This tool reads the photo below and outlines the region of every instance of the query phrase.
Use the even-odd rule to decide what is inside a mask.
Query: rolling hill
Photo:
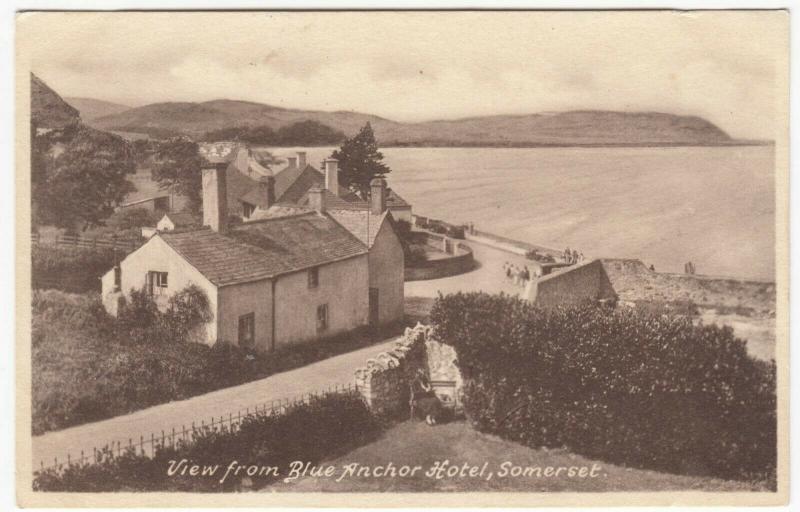
[[[66,97],[64,100],[79,111],[81,117],[84,122],[90,121],[97,118],[109,115],[113,115],[130,109],[131,107],[115,103],[91,98],[75,97]]]
[[[519,115],[504,115],[410,123],[401,123],[373,115],[347,111],[311,111],[282,108],[260,103],[230,100],[215,100],[201,103],[173,102],[152,104],[93,119],[90,123],[97,128],[114,131],[148,133],[157,136],[180,134],[197,137],[209,131],[238,126],[268,126],[274,130],[299,121],[312,120],[351,135],[367,122],[371,123],[382,146],[463,146],[634,145],[726,145],[738,143],[718,127],[703,118],[653,112],[575,111]]]
[[[64,101],[60,96],[35,74],[31,73],[30,77],[31,81],[31,121],[36,128],[47,130],[60,130],[74,127],[80,124],[80,118],[78,110]]]

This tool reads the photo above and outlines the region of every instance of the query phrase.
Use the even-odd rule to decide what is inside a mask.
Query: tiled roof
[[[290,216],[312,212],[313,209],[303,206],[288,205],[276,204],[266,209],[262,208],[257,208],[250,216],[249,221],[261,220],[266,219]]]
[[[201,221],[199,217],[187,212],[171,212],[164,215],[169,218],[176,227],[183,227],[197,225],[197,226],[201,225]]]
[[[260,185],[256,185],[239,198],[239,200],[255,206],[261,208],[268,208],[269,206],[266,193],[262,190]]]
[[[410,207],[410,204],[408,203],[392,189],[388,189],[387,194],[387,207]]]
[[[325,187],[325,178],[323,173],[310,165],[306,165],[303,169],[296,167],[287,167],[276,175],[275,189],[277,202],[284,203],[293,203],[297,204],[307,196],[307,192],[314,186]],[[358,198],[346,188],[339,186],[339,196],[348,200],[357,200]]]
[[[232,227],[223,235],[206,228],[182,233],[165,232],[158,235],[215,285],[222,286],[267,278],[367,253],[366,246],[346,229],[329,217],[312,212],[303,214],[246,223]]]
[[[351,210],[332,210],[327,212],[338,222],[354,235],[363,243],[371,248],[382,224],[389,214],[388,210],[380,215],[374,215],[368,210],[355,211]]]

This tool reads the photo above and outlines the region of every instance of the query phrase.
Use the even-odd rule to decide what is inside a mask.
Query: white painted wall
[[[404,312],[404,259],[402,246],[388,219],[383,222],[370,250],[369,257],[370,287],[379,288],[379,324],[385,324],[402,319]]]
[[[347,331],[368,324],[368,290],[369,278],[368,257],[367,254],[320,266],[318,288],[308,289],[308,271],[302,271],[278,277],[275,290],[276,347],[305,342]],[[328,303],[329,329],[322,333],[317,333],[317,305]]]
[[[122,270],[120,291],[127,299],[130,295],[130,289],[140,289],[145,286],[147,271],[168,272],[168,287],[164,290],[165,294],[156,296],[156,303],[161,309],[165,307],[170,296],[193,283],[206,292],[212,313],[214,317],[206,328],[205,342],[212,345],[217,339],[218,299],[216,287],[196,269],[187,262],[166,243],[160,236],[156,235],[138,249],[126,257],[120,264]],[[101,278],[102,286],[102,294],[104,298],[114,292],[114,270],[112,269]]]

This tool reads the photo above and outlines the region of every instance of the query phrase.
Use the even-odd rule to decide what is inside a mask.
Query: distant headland
[[[714,124],[700,117],[657,112],[630,112],[595,110],[583,110],[515,115],[498,115],[408,123],[399,122],[373,115],[349,111],[321,111],[290,109],[252,102],[222,99],[204,102],[176,102],[156,103],[133,108],[90,98],[65,98],[68,103],[77,109],[86,124],[102,130],[142,134],[158,138],[181,135],[206,140],[210,134],[240,130],[285,131],[303,122],[325,136],[317,145],[332,144],[357,132],[366,122],[370,122],[382,147],[641,147],[767,145],[772,141],[734,139]]]

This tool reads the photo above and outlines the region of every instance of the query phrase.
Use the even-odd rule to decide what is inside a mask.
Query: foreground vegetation
[[[309,343],[266,354],[249,352],[223,342],[210,346],[192,342],[197,325],[205,317],[204,298],[192,289],[175,296],[167,313],[161,313],[141,294],[136,295],[117,320],[105,313],[97,294],[71,294],[53,290],[33,292],[32,350],[33,406],[32,430],[35,435],[131,412],[145,407],[192,396],[262,378],[373,344],[402,329],[402,325],[380,332],[365,330],[333,338],[323,343]]]
[[[774,482],[776,463],[776,394],[774,361],[767,363],[747,355],[746,342],[734,337],[731,328],[693,324],[690,318],[652,314],[637,309],[609,309],[589,304],[544,310],[512,297],[471,293],[439,297],[430,314],[438,339],[455,347],[465,384],[464,406],[470,420],[478,429],[533,447],[566,448],[570,451],[616,464],[686,474]]]
[[[408,421],[389,428],[380,438],[343,455],[324,462],[339,467],[353,463],[373,468],[386,465],[389,460],[398,468],[404,466],[420,466],[424,469],[409,476],[378,478],[360,475],[349,477],[338,482],[334,479],[308,477],[286,483],[276,482],[270,485],[266,492],[580,492],[641,492],[674,491],[741,492],[765,490],[760,484],[704,477],[694,477],[621,467],[580,456],[563,449],[533,449],[493,435],[478,432],[462,421],[429,427],[425,422]],[[435,478],[424,473],[442,460],[458,466],[482,467],[488,465],[483,477],[469,477]],[[549,468],[567,468],[556,476],[543,474]],[[513,468],[533,469],[521,475]],[[572,467],[576,469],[571,478],[568,472]],[[587,468],[582,477],[579,468]],[[493,476],[487,479],[489,470]]]
[[[207,428],[197,431],[193,442],[178,441],[175,446],[161,446],[152,459],[131,449],[118,456],[109,451],[102,453],[99,460],[68,466],[61,472],[51,469],[38,472],[34,474],[34,490],[61,492],[155,491],[231,492],[246,487],[260,488],[280,477],[267,470],[247,477],[246,470],[227,473],[228,463],[235,462],[242,467],[275,468],[279,476],[287,476],[290,463],[294,461],[315,464],[325,457],[340,455],[355,447],[375,439],[381,431],[381,424],[370,412],[358,394],[349,393],[326,396],[304,404],[293,406],[284,414],[272,416],[261,414],[245,418],[239,428]],[[207,468],[217,467],[211,475],[206,471],[196,476],[181,472],[178,463],[183,460]],[[179,470],[170,476],[171,467]]]

